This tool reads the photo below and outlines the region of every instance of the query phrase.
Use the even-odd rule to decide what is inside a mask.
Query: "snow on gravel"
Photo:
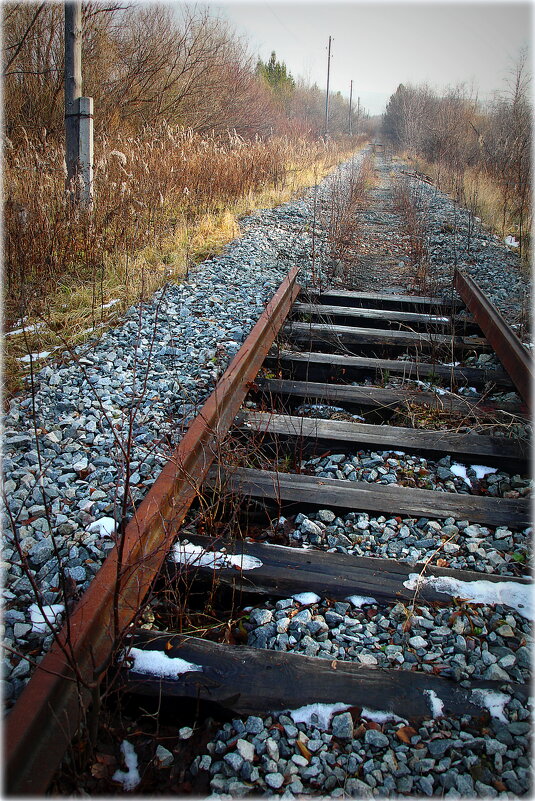
[[[327,730],[329,726],[332,716],[338,712],[347,710],[350,707],[346,704],[338,702],[333,704],[317,703],[306,705],[292,710],[288,713],[295,723],[303,723],[310,726],[314,715],[317,728]]]
[[[445,593],[454,597],[459,597],[477,603],[492,605],[499,604],[513,608],[521,615],[527,619],[533,620],[533,587],[529,584],[522,584],[514,581],[502,582],[492,582],[485,580],[480,580],[468,582],[457,578],[441,576],[426,576],[415,573],[411,573],[408,580],[402,583],[410,590],[417,590],[425,586],[429,587],[440,593]]]

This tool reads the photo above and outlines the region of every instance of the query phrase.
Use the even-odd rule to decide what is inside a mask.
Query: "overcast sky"
[[[233,25],[247,40],[253,53],[266,61],[273,49],[295,77],[303,77],[325,88],[328,36],[332,35],[331,89],[349,96],[350,81],[354,80],[353,93],[372,114],[383,112],[385,103],[400,82],[427,83],[436,88],[463,83],[478,90],[481,99],[496,89],[502,89],[522,47],[531,47],[532,29],[532,2],[428,2],[413,3],[376,1],[372,3],[347,2],[286,2],[282,0],[251,0],[245,2],[208,2],[209,7]]]

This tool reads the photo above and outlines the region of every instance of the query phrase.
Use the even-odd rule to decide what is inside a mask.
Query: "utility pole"
[[[328,131],[329,121],[329,96],[330,74],[331,45],[332,36],[329,36],[328,49],[327,81],[326,97],[325,116],[325,138],[327,139],[329,135],[329,129]]]
[[[82,87],[82,61],[81,56],[82,34],[82,15],[81,0],[73,0],[65,3],[65,57],[64,80],[65,106],[65,148],[67,171],[67,188],[73,201],[90,208],[92,204],[93,184],[93,98],[81,97]]]
[[[353,80],[351,80],[350,85],[349,111],[349,136],[352,136],[352,100],[353,84]]]

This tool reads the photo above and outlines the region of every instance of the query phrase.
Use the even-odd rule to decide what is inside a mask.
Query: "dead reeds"
[[[214,253],[238,235],[237,217],[256,208],[272,206],[290,199],[299,189],[313,182],[312,170],[321,178],[349,150],[349,144],[282,138],[244,140],[230,130],[225,136],[201,136],[183,128],[161,124],[135,136],[100,137],[95,143],[94,206],[91,214],[72,206],[65,190],[64,147],[47,139],[34,139],[22,133],[15,144],[5,143],[5,328],[19,327],[18,321],[26,318],[27,334],[6,338],[5,375],[9,390],[17,389],[18,359],[28,353],[48,351],[61,344],[56,334],[74,343],[84,340],[116,313],[170,281],[185,276],[190,265]],[[37,321],[41,322],[38,331],[30,328]]]

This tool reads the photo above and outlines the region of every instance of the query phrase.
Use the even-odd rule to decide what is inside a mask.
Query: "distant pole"
[[[329,133],[329,97],[330,75],[331,44],[332,37],[329,35],[328,50],[327,80],[326,98],[325,115],[325,137],[327,140]]]
[[[350,85],[350,89],[349,110],[349,135],[352,136],[352,100],[353,84],[353,80],[351,80]]]
[[[65,56],[64,79],[65,109],[65,151],[67,171],[67,187],[73,200],[87,207],[91,207],[93,187],[93,99],[82,97],[82,9],[81,0],[72,0],[65,3]]]

